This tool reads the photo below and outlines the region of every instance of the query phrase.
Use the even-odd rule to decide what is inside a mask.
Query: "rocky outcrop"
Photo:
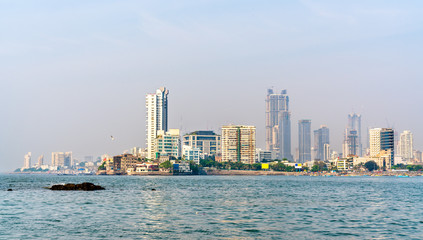
[[[52,190],[71,191],[88,191],[101,190],[105,190],[105,188],[101,186],[97,185],[92,184],[94,183],[85,182],[80,184],[67,183],[69,184],[59,185],[54,185],[48,189]]]

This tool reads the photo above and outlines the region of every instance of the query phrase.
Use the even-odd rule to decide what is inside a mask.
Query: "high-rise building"
[[[418,150],[414,150],[413,153],[413,154],[415,161],[420,162],[421,164],[422,160],[422,152]]]
[[[52,152],[52,166],[57,167],[71,167],[72,165],[72,152]]]
[[[146,121],[147,121],[146,127],[147,127],[146,131],[147,137],[146,136],[147,142],[147,152],[148,158],[153,159],[155,158],[155,141],[157,136],[157,132],[161,130],[167,133],[168,129],[168,97],[169,91],[164,87],[160,87],[162,88],[157,89],[155,94],[146,94],[146,108],[147,114],[146,112],[147,117]]]
[[[37,167],[40,168],[44,163],[44,155],[40,155],[38,158],[38,160]]]
[[[407,131],[403,131],[400,136],[399,147],[399,155],[405,160],[411,160],[414,158],[413,153],[413,134],[409,131],[405,130]]]
[[[359,156],[359,145],[359,139],[357,130],[352,130],[348,128],[347,128],[344,136],[343,149],[343,157],[345,158],[353,156]]]
[[[28,153],[24,155],[24,164],[23,168],[30,168],[31,166],[31,154],[32,156],[31,152],[28,152]]]
[[[362,140],[361,125],[361,115],[354,113],[348,115],[348,126],[345,133],[345,139],[344,144],[346,141],[350,141],[350,145],[356,145],[352,151],[351,155],[362,156],[363,154]],[[356,138],[356,139],[352,144],[351,139],[347,139],[352,137],[350,134],[357,135],[352,138]]]
[[[300,163],[304,163],[310,161],[311,161],[311,120],[299,120],[298,124],[299,130],[299,157],[298,162]]]
[[[232,125],[230,126],[223,126],[222,129],[222,162],[241,162],[247,164],[251,164],[255,162],[256,138],[256,127],[252,126]]]
[[[292,160],[291,147],[291,119],[290,121],[291,114],[289,111],[289,98],[286,90],[282,90],[280,94],[274,93],[272,89],[268,89],[266,100],[266,150],[269,151],[276,152],[278,159],[285,159]]]
[[[182,157],[181,156],[181,148],[180,133],[179,129],[169,129],[168,133],[163,130],[158,130],[155,145],[156,149],[155,150],[155,154],[154,159],[156,159],[160,157],[161,156],[170,156],[176,158]]]
[[[369,130],[370,146],[370,157],[378,157],[381,155],[386,154],[390,154],[390,166],[394,165],[394,133],[393,129],[389,128],[374,128]]]
[[[316,152],[315,159],[313,160],[319,160],[323,161],[328,160],[328,156],[325,153],[325,144],[329,144],[330,143],[329,136],[329,128],[326,127],[328,126],[322,125],[319,129],[314,131],[314,148]]]
[[[212,155],[216,156],[217,154],[221,152],[221,139],[220,135],[215,134],[213,131],[197,131],[190,133],[183,136],[183,145],[190,146],[193,148],[198,148],[201,150],[202,154],[208,155]]]

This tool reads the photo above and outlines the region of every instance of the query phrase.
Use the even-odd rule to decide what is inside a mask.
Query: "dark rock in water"
[[[155,191],[157,190],[153,188],[153,189],[150,190]]]
[[[64,185],[54,185],[48,189],[54,190],[73,191],[89,191],[100,190],[104,190],[106,189],[98,185],[94,185],[93,183],[85,182],[84,183],[78,184],[69,183]]]
[[[11,189],[7,189],[7,191],[14,191]]]

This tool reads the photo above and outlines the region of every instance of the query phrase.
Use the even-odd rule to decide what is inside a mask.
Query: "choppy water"
[[[383,177],[300,177],[274,176],[180,176],[176,177],[102,176],[7,175],[0,175],[0,239],[179,239],[281,239],[423,239],[423,177],[407,178]],[[54,184],[71,182],[79,183],[89,181],[103,186],[108,190],[93,192],[68,192],[52,191],[42,188]],[[6,192],[7,188],[14,188],[13,192]],[[158,191],[150,191],[153,187]]]

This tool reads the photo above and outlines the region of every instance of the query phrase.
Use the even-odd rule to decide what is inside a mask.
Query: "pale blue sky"
[[[276,89],[286,88],[291,98],[293,153],[297,145],[297,120],[304,118],[312,119],[313,130],[326,123],[331,131],[331,143],[339,152],[347,116],[352,110],[363,114],[363,126],[382,127],[393,126],[399,131],[410,129],[415,134],[415,147],[423,150],[423,131],[421,106],[423,39],[423,1],[291,1],[100,1],[0,1],[0,101],[2,112],[0,122],[0,171],[8,171],[22,166],[24,153],[33,151],[33,163],[41,153],[49,164],[51,151],[73,151],[76,158],[81,159],[86,155],[116,154],[133,146],[145,146],[145,127],[144,102],[145,94],[165,85],[170,91],[170,128],[182,128],[183,132],[204,129],[218,130],[224,123],[257,125],[257,145],[264,148],[264,100],[267,88],[274,85]],[[116,142],[110,142],[109,135],[116,136]]]

